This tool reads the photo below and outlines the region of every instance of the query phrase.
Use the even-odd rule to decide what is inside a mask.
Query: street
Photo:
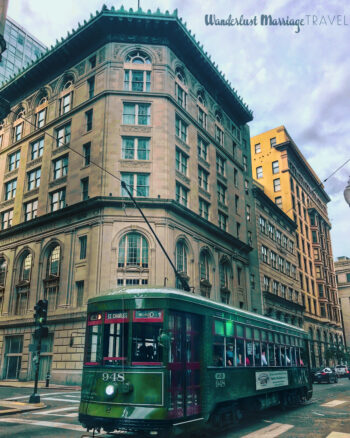
[[[235,428],[216,434],[216,438],[255,438],[263,436],[270,438],[280,437],[287,438],[327,438],[350,438],[350,379],[340,379],[338,384],[314,384],[314,398],[305,405],[284,411],[276,408],[251,415]],[[70,438],[81,437],[84,430],[77,421],[80,392],[72,390],[40,389],[41,400],[48,406],[41,410],[13,415],[0,416],[0,436],[16,438],[49,437],[61,437]],[[32,390],[28,388],[19,388],[1,387],[1,398],[19,401],[27,401]],[[101,434],[106,438],[113,436],[110,434]]]

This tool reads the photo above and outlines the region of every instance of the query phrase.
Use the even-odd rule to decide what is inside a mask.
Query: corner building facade
[[[0,290],[0,346],[2,379],[31,379],[33,375],[33,356],[29,349],[34,328],[33,308],[38,299],[47,298],[49,303],[49,336],[44,342],[40,379],[49,371],[53,382],[71,384],[80,382],[82,364],[87,299],[119,285],[159,285],[176,286],[175,275],[144,221],[121,187],[121,180],[126,182],[180,272],[188,281],[194,293],[250,310],[261,311],[257,266],[252,249],[255,219],[251,191],[251,171],[248,122],[252,115],[176,15],[108,10],[105,6],[102,11],[56,46],[0,90],[2,96],[11,101],[12,112],[1,126],[0,173],[1,177]]]
[[[297,224],[296,252],[298,261],[298,273],[301,291],[301,301],[304,308],[304,329],[308,332],[311,342],[311,365],[315,367],[327,364],[324,353],[329,346],[337,345],[342,348],[344,343],[341,325],[339,301],[335,278],[330,232],[331,225],[327,213],[327,204],[330,200],[321,182],[283,125],[251,138],[251,146],[253,178],[263,185],[265,193]]]

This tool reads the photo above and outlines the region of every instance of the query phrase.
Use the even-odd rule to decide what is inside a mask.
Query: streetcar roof
[[[189,302],[194,302],[204,306],[213,308],[217,310],[233,311],[237,314],[253,319],[261,321],[265,321],[272,324],[294,330],[306,335],[308,334],[302,329],[284,322],[276,320],[254,312],[250,312],[246,310],[236,308],[232,306],[222,303],[220,303],[199,295],[189,293],[175,288],[151,286],[147,287],[143,286],[125,286],[104,291],[104,294],[88,299],[88,305],[96,303],[121,299],[144,298],[171,299],[184,298]]]

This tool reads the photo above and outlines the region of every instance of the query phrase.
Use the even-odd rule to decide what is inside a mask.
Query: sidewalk
[[[19,381],[15,380],[17,381],[0,381],[0,386],[24,388],[34,388],[34,381]],[[38,384],[38,388],[61,390],[81,390],[81,386],[66,385],[50,384],[48,388],[46,388],[45,383],[45,381],[39,381]]]

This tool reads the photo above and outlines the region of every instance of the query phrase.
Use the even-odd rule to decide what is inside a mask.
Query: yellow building
[[[283,125],[251,138],[252,171],[254,179],[264,186],[264,192],[298,225],[297,232],[296,251],[298,262],[298,272],[301,288],[302,303],[305,309],[304,318],[304,328],[314,341],[311,356],[313,366],[321,365],[325,363],[324,353],[328,345],[337,344],[343,346],[343,335],[341,327],[338,294],[336,286],[335,275],[329,231],[331,227],[327,212],[327,204],[330,200],[321,182]]]

